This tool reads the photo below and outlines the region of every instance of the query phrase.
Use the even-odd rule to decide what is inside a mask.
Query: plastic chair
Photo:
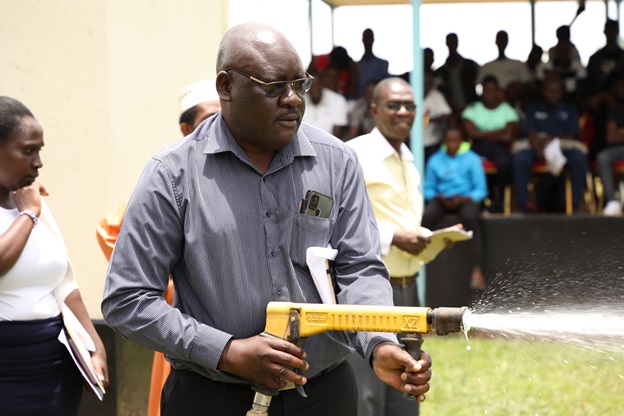
[[[573,211],[572,194],[572,190],[571,181],[568,173],[565,167],[562,172],[565,176],[565,211],[566,215],[571,215]],[[547,163],[543,161],[537,161],[532,165],[531,172],[532,175],[537,175],[550,173]]]
[[[503,211],[505,217],[509,217],[511,213],[511,185],[507,184],[504,190],[503,202],[504,206],[503,205],[504,213]],[[494,175],[499,174],[496,165],[491,161],[486,159],[482,159],[482,164],[484,171],[486,175]]]
[[[583,203],[587,210],[592,214],[597,211],[594,187],[594,180],[591,168],[587,174],[586,179],[585,191],[583,195]],[[570,175],[565,167],[562,173],[565,175],[565,209],[566,215],[572,215],[573,211],[572,185]],[[542,174],[549,173],[549,169],[545,161],[536,161],[532,167],[532,174]],[[624,173],[624,160],[622,163],[622,173]]]

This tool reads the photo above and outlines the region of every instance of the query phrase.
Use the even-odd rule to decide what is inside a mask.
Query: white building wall
[[[44,128],[45,147],[42,155],[44,166],[39,177],[50,193],[47,200],[64,235],[85,302],[93,319],[101,319],[100,305],[107,265],[95,236],[96,223],[113,207],[129,197],[146,161],[160,149],[180,136],[178,125],[178,92],[184,86],[200,79],[214,78],[218,42],[228,27],[228,0],[49,0],[0,0],[0,94],[16,98],[29,107]]]

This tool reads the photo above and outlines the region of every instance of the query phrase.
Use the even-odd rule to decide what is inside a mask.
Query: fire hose
[[[401,307],[389,306],[316,304],[281,302],[270,302],[267,306],[267,319],[263,336],[276,337],[300,345],[309,336],[328,331],[347,331],[388,332],[400,334],[399,341],[414,358],[419,360],[423,341],[422,334],[445,335],[462,331],[464,314],[469,313],[467,307],[457,308]],[[255,392],[252,407],[245,415],[250,416],[267,416],[272,397],[277,395],[279,391],[257,384],[252,387]],[[297,384],[296,388],[300,395],[307,397],[303,387]],[[415,400],[414,396],[404,393],[404,399]]]

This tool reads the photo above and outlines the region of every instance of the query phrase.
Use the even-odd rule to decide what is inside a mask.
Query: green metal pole
[[[420,12],[421,0],[412,0],[413,20],[413,52],[414,57],[413,68],[410,77],[410,82],[415,95],[415,99],[417,107],[417,112],[415,120],[410,136],[410,149],[414,156],[414,163],[421,176],[421,190],[424,179],[424,157],[423,134],[423,88],[424,90],[423,70],[424,66],[422,49],[420,45]],[[419,272],[418,281],[419,297],[421,306],[425,304],[426,274],[425,267],[422,267]]]
[[[536,0],[532,0],[530,1],[531,13],[531,33],[532,45],[536,45],[536,19],[535,6]]]
[[[313,55],[313,44],[314,44],[313,40],[314,34],[313,24],[312,5],[312,1],[314,0],[308,0],[308,12],[309,30],[310,40],[309,38],[310,46],[310,52],[311,58]]]

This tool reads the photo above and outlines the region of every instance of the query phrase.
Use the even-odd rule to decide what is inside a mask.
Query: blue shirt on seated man
[[[532,103],[527,108],[525,126],[526,138],[518,141],[512,146],[513,160],[513,173],[517,202],[519,207],[527,213],[535,209],[530,201],[528,187],[531,177],[532,166],[536,161],[545,159],[544,150],[548,144],[555,139],[559,139],[561,150],[566,159],[565,165],[572,183],[572,198],[575,211],[578,210],[582,195],[585,178],[588,170],[587,149],[585,145],[579,141],[579,114],[575,105],[563,101],[564,87],[562,79],[554,75],[545,81],[543,88],[543,101]],[[563,201],[563,194],[559,197]]]

